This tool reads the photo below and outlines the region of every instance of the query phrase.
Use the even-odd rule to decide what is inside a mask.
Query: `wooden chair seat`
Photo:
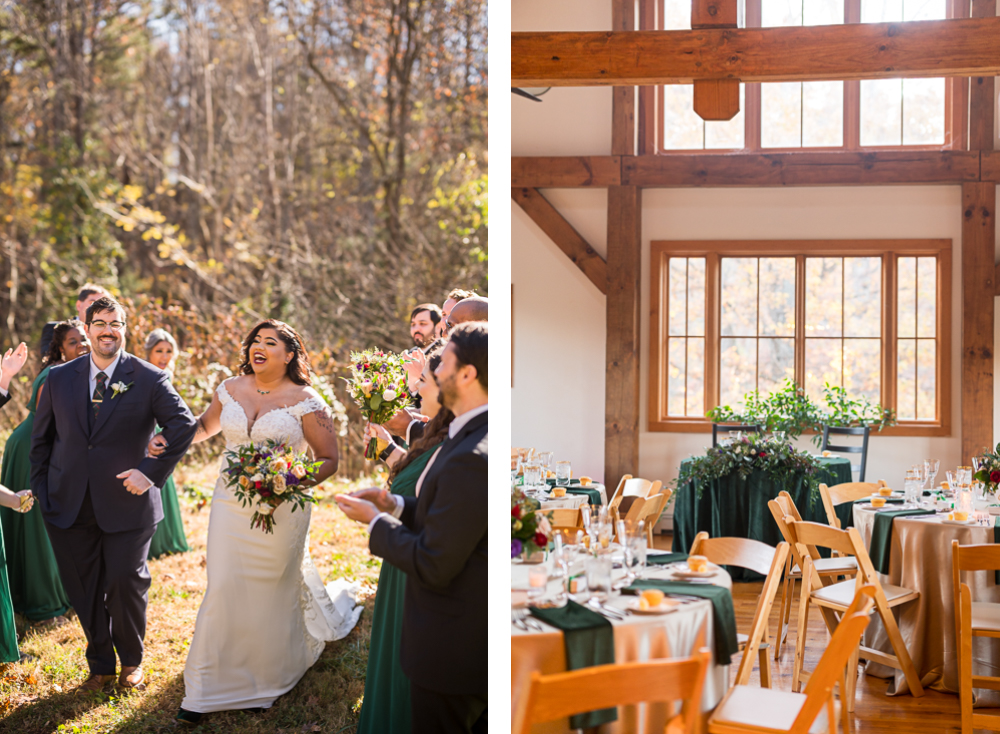
[[[815,559],[814,564],[817,572],[822,575],[826,574],[849,573],[857,572],[857,562],[855,558],[849,556],[847,557],[836,557]],[[798,564],[795,564],[791,572],[795,576],[801,577],[801,570]]]
[[[1000,637],[1000,604],[996,603],[982,602],[972,602],[971,607],[971,627],[974,634],[984,636],[995,636],[991,633],[996,633]]]
[[[796,693],[770,688],[757,688],[745,686],[735,686],[713,713],[709,731],[713,733],[723,734],[728,731],[727,726],[734,727],[735,731],[743,732],[750,728],[755,731],[768,732],[786,732],[790,730],[807,698],[806,693]],[[826,734],[829,730],[827,716],[818,716],[813,724],[808,730],[809,734]]]
[[[818,604],[839,611],[846,609],[852,603],[856,590],[856,581],[848,580],[839,583],[817,589],[812,591],[812,600]],[[892,607],[919,598],[919,592],[885,583],[882,588],[889,606]]]

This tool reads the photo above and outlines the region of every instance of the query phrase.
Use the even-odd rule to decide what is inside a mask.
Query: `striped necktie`
[[[92,399],[93,412],[95,417],[97,416],[105,393],[107,376],[104,372],[99,372],[96,377],[96,384]]]

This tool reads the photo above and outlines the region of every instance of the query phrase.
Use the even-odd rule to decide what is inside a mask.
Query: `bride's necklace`
[[[263,395],[267,395],[270,394],[271,391],[267,390],[269,391],[260,390],[259,388],[256,388],[256,390],[259,394]]]

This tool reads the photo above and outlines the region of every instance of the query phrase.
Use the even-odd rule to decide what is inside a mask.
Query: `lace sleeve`
[[[228,391],[226,384],[230,378],[221,382],[216,391],[219,397],[220,402],[223,407],[233,402],[233,398]]]
[[[316,397],[310,397],[287,409],[290,414],[300,420],[307,414],[314,412],[322,412],[329,415],[329,409],[327,405]]]

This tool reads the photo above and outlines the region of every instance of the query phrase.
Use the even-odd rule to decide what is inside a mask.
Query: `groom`
[[[197,426],[190,411],[172,387],[166,373],[123,351],[126,329],[124,308],[112,298],[105,296],[91,304],[86,313],[86,328],[93,352],[51,369],[37,409],[31,445],[31,487],[39,502],[66,592],[81,621],[88,643],[86,653],[90,674],[78,692],[102,691],[115,679],[117,654],[122,666],[118,684],[123,690],[143,686],[145,677],[141,668],[149,575],[145,559],[157,524],[163,517],[159,489],[192,441]],[[145,448],[158,423],[169,446],[157,459],[145,457]]]

